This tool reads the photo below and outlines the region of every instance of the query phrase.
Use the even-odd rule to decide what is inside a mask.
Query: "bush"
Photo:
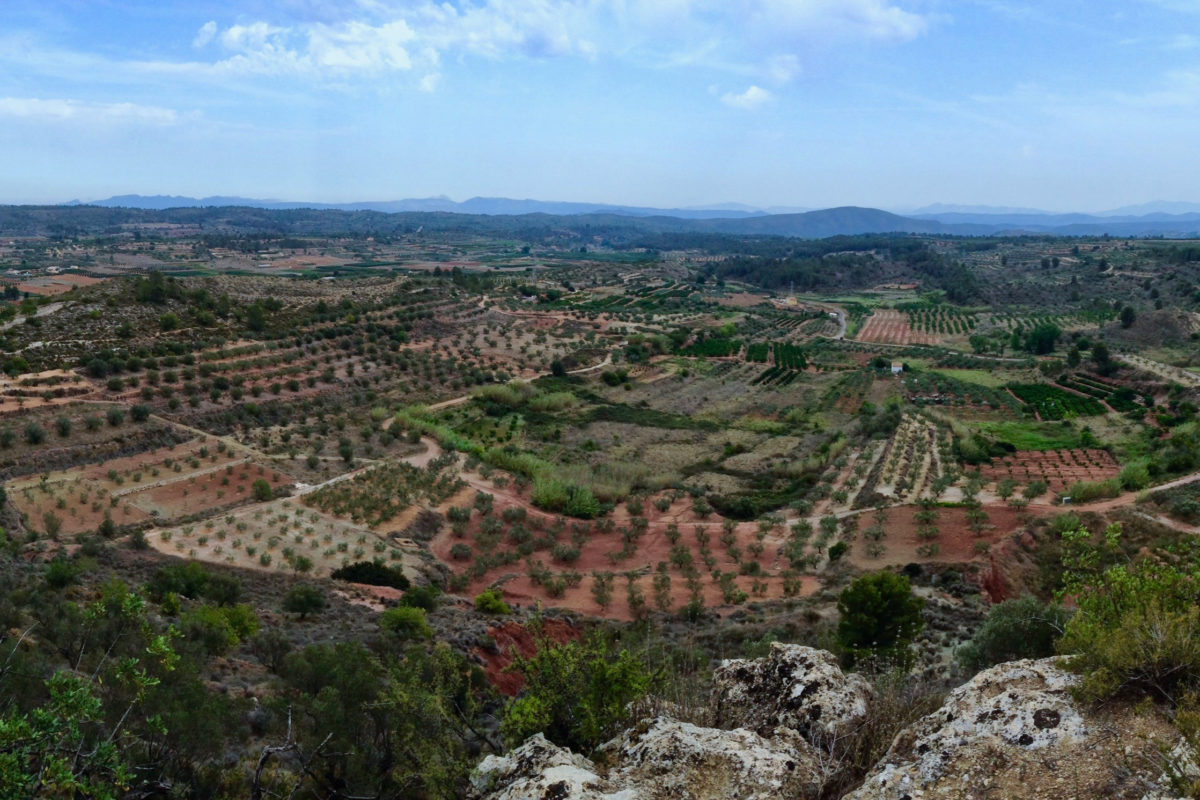
[[[438,587],[431,584],[424,586],[411,588],[404,592],[400,601],[403,606],[421,609],[425,611],[432,611],[437,608],[441,592]]]
[[[629,707],[649,690],[653,678],[645,663],[626,650],[610,651],[598,637],[592,636],[585,642],[556,643],[540,638],[535,653],[531,658],[516,657],[512,667],[526,679],[523,694],[508,705],[500,728],[505,739],[514,745],[541,731],[550,741],[578,752],[588,752],[617,732],[630,719]]]
[[[362,584],[391,587],[402,591],[410,588],[410,582],[400,569],[391,567],[376,562],[360,561],[340,568],[330,573],[333,579]]]
[[[43,443],[46,438],[46,432],[41,426],[35,423],[29,423],[24,430],[24,435],[27,442],[32,445],[37,445]]]
[[[83,571],[83,564],[77,560],[68,560],[59,554],[47,564],[44,573],[45,580],[50,587],[57,590],[62,589],[77,582]]]
[[[110,426],[115,427],[119,427],[124,421],[125,415],[123,410],[119,408],[110,408],[106,414],[106,419]]]
[[[1118,477],[1097,482],[1089,481],[1079,481],[1071,484],[1063,495],[1071,498],[1072,503],[1086,503],[1094,500],[1117,497],[1121,490],[1121,481]]]
[[[259,478],[254,481],[252,485],[252,494],[255,501],[262,502],[270,501],[273,497],[273,491],[269,482],[263,478]]]
[[[837,631],[837,640],[851,661],[867,656],[874,656],[885,660],[904,656],[909,644],[924,624],[921,612],[925,601],[913,595],[907,577],[889,572],[880,572],[862,576],[849,585],[839,596],[838,605],[840,619]]]
[[[327,602],[324,592],[317,586],[310,584],[300,584],[291,588],[284,597],[283,608],[285,612],[298,614],[302,620],[311,614],[318,613],[326,608]]]
[[[194,599],[201,598],[212,575],[204,566],[196,562],[190,562],[185,564],[171,565],[160,567],[146,584],[146,589],[150,597],[156,602],[160,602],[165,595],[169,593]]]
[[[537,507],[547,511],[564,513],[575,518],[589,519],[598,516],[601,512],[601,505],[590,489],[549,478],[535,478],[530,501]]]
[[[407,640],[416,639],[430,639],[433,635],[433,631],[427,623],[426,614],[424,608],[403,606],[389,609],[382,613],[379,620],[380,627],[391,634],[401,639]]]
[[[181,615],[179,627],[184,639],[199,644],[209,655],[223,655],[238,645],[242,639],[253,635],[258,629],[258,620],[252,609],[247,604],[221,608],[204,604]]]
[[[1150,484],[1150,476],[1148,466],[1145,462],[1137,461],[1126,465],[1119,474],[1119,479],[1121,487],[1129,491],[1138,491]]]
[[[1083,699],[1100,701],[1120,694],[1174,703],[1200,688],[1200,590],[1194,577],[1200,569],[1200,545],[1190,539],[1177,545],[1169,559],[1150,554],[1131,561],[1120,545],[1121,525],[1110,525],[1098,545],[1084,527],[1063,532],[1063,594],[1074,598],[1078,610],[1068,623],[1057,648],[1070,656],[1068,666],[1083,676],[1076,693]]]
[[[511,609],[503,599],[500,589],[489,589],[477,595],[474,599],[474,605],[476,609],[482,613],[488,614],[503,615],[511,613]]]
[[[1045,658],[1055,653],[1054,643],[1062,633],[1070,614],[1058,604],[1044,604],[1031,595],[1019,598],[1002,602],[992,607],[984,624],[975,632],[970,641],[956,651],[956,659],[968,671],[977,672],[1002,662],[1030,658]]]

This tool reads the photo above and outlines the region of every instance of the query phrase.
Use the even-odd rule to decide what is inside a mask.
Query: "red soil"
[[[266,479],[273,489],[293,483],[293,479],[275,469],[251,464],[241,464],[233,468],[232,474],[227,474],[225,469],[180,480],[160,486],[139,491],[130,496],[130,500],[148,512],[157,511],[160,517],[165,520],[231,506],[252,499],[252,484],[259,479]],[[228,483],[222,486],[222,480],[228,478]]]
[[[514,652],[525,658],[533,656],[536,652],[538,640],[528,628],[516,622],[506,622],[489,628],[488,633],[495,643],[495,649],[476,648],[474,652],[483,663],[483,668],[490,682],[502,693],[509,696],[516,696],[524,686],[524,677],[517,672],[505,672],[514,660]],[[561,644],[578,639],[582,633],[566,621],[558,619],[544,619],[541,624],[540,638],[556,644]]]
[[[998,481],[1008,477],[1021,486],[1036,480],[1045,480],[1049,485],[1051,491],[1060,492],[1078,481],[1103,481],[1117,476],[1120,472],[1120,467],[1108,451],[1089,449],[1047,451],[1024,451],[1004,459],[997,460],[981,468],[982,474],[987,481]]]
[[[865,342],[875,342],[897,344],[937,344],[942,341],[939,335],[915,331],[911,327],[907,315],[899,311],[891,310],[876,310],[874,314],[867,318],[856,339]]]
[[[681,608],[690,600],[686,579],[679,568],[669,562],[672,545],[666,535],[669,523],[680,527],[678,544],[686,548],[702,578],[705,607],[716,608],[723,604],[722,592],[711,574],[713,568],[723,572],[740,571],[741,565],[730,557],[722,541],[721,517],[713,515],[701,521],[687,498],[674,502],[664,513],[657,510],[649,497],[642,512],[649,524],[628,557],[616,558],[625,545],[620,531],[628,526],[630,515],[623,505],[611,513],[615,528],[612,532],[589,531],[580,549],[580,556],[572,563],[555,563],[549,550],[535,551],[530,557],[558,575],[572,571],[580,574],[583,580],[556,598],[530,580],[524,557],[512,564],[497,566],[470,582],[463,594],[472,595],[498,584],[509,602],[565,608],[603,617],[629,620],[634,617],[628,602],[628,574],[633,574],[632,581],[645,599],[647,610],[654,609],[653,577],[659,563],[669,563],[671,609]],[[735,546],[741,550],[741,562],[757,561],[761,573],[756,576],[738,574],[733,583],[749,595],[749,601],[784,597],[782,572],[789,566],[781,551],[788,532],[779,527],[763,538],[763,552],[753,560],[747,546],[756,541],[756,523],[739,523],[734,531]],[[546,534],[556,518],[530,506],[526,493],[507,488],[501,494],[474,476],[466,475],[472,486],[495,494],[494,516],[500,516],[504,508],[517,505],[525,508],[528,516],[524,523],[535,539]],[[432,553],[457,573],[463,574],[471,562],[451,558],[451,548],[460,542],[469,545],[474,558],[480,551],[477,539],[481,519],[475,512],[461,540],[448,526],[431,541]],[[602,609],[592,595],[593,572],[614,572],[611,604]],[[702,524],[709,535],[708,547],[715,562],[712,570],[705,565],[694,531],[695,524]],[[819,589],[816,577],[804,576],[800,595],[809,595]],[[507,539],[508,524],[493,552],[500,553],[515,547]],[[571,543],[570,521],[554,538],[557,543]],[[764,591],[753,592],[756,580]]]
[[[1023,512],[1001,504],[989,504],[982,506],[988,517],[985,529],[978,535],[972,531],[964,508],[939,508],[937,519],[931,524],[939,530],[939,536],[931,540],[939,545],[939,553],[931,556],[919,555],[917,548],[928,543],[917,536],[919,525],[913,517],[919,509],[915,506],[903,506],[887,509],[886,520],[882,523],[887,536],[881,542],[886,549],[879,558],[871,558],[866,555],[862,532],[876,523],[872,512],[860,515],[860,527],[857,539],[846,556],[853,564],[864,569],[874,569],[911,563],[962,563],[988,560],[987,552],[993,544],[1002,541],[1013,532],[1023,527],[1021,516],[1027,513],[1038,514],[1051,512],[1048,507],[1029,507]],[[977,542],[986,545],[987,550],[976,550]]]

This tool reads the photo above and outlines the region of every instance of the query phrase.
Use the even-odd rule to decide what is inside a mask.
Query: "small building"
[[[900,375],[904,371],[904,367],[903,363],[892,362],[890,368],[892,375]]]

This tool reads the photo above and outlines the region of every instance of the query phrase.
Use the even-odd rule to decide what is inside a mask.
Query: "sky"
[[[936,202],[1094,211],[1155,200],[1200,200],[1200,0],[440,0],[1,0],[0,5],[0,203],[52,203],[122,194],[222,195],[325,202],[487,196],[680,207],[739,202],[762,208],[858,205],[904,210]]]

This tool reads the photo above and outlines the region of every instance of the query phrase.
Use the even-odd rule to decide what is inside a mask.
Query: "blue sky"
[[[850,204],[905,209],[939,201],[1089,211],[1159,199],[1200,201],[1200,0],[557,0],[242,0],[238,2],[143,0],[2,0],[0,27],[0,202],[56,202],[125,193],[245,196],[333,202],[445,195],[459,200],[476,195],[672,206],[739,201],[758,206],[821,207]]]

